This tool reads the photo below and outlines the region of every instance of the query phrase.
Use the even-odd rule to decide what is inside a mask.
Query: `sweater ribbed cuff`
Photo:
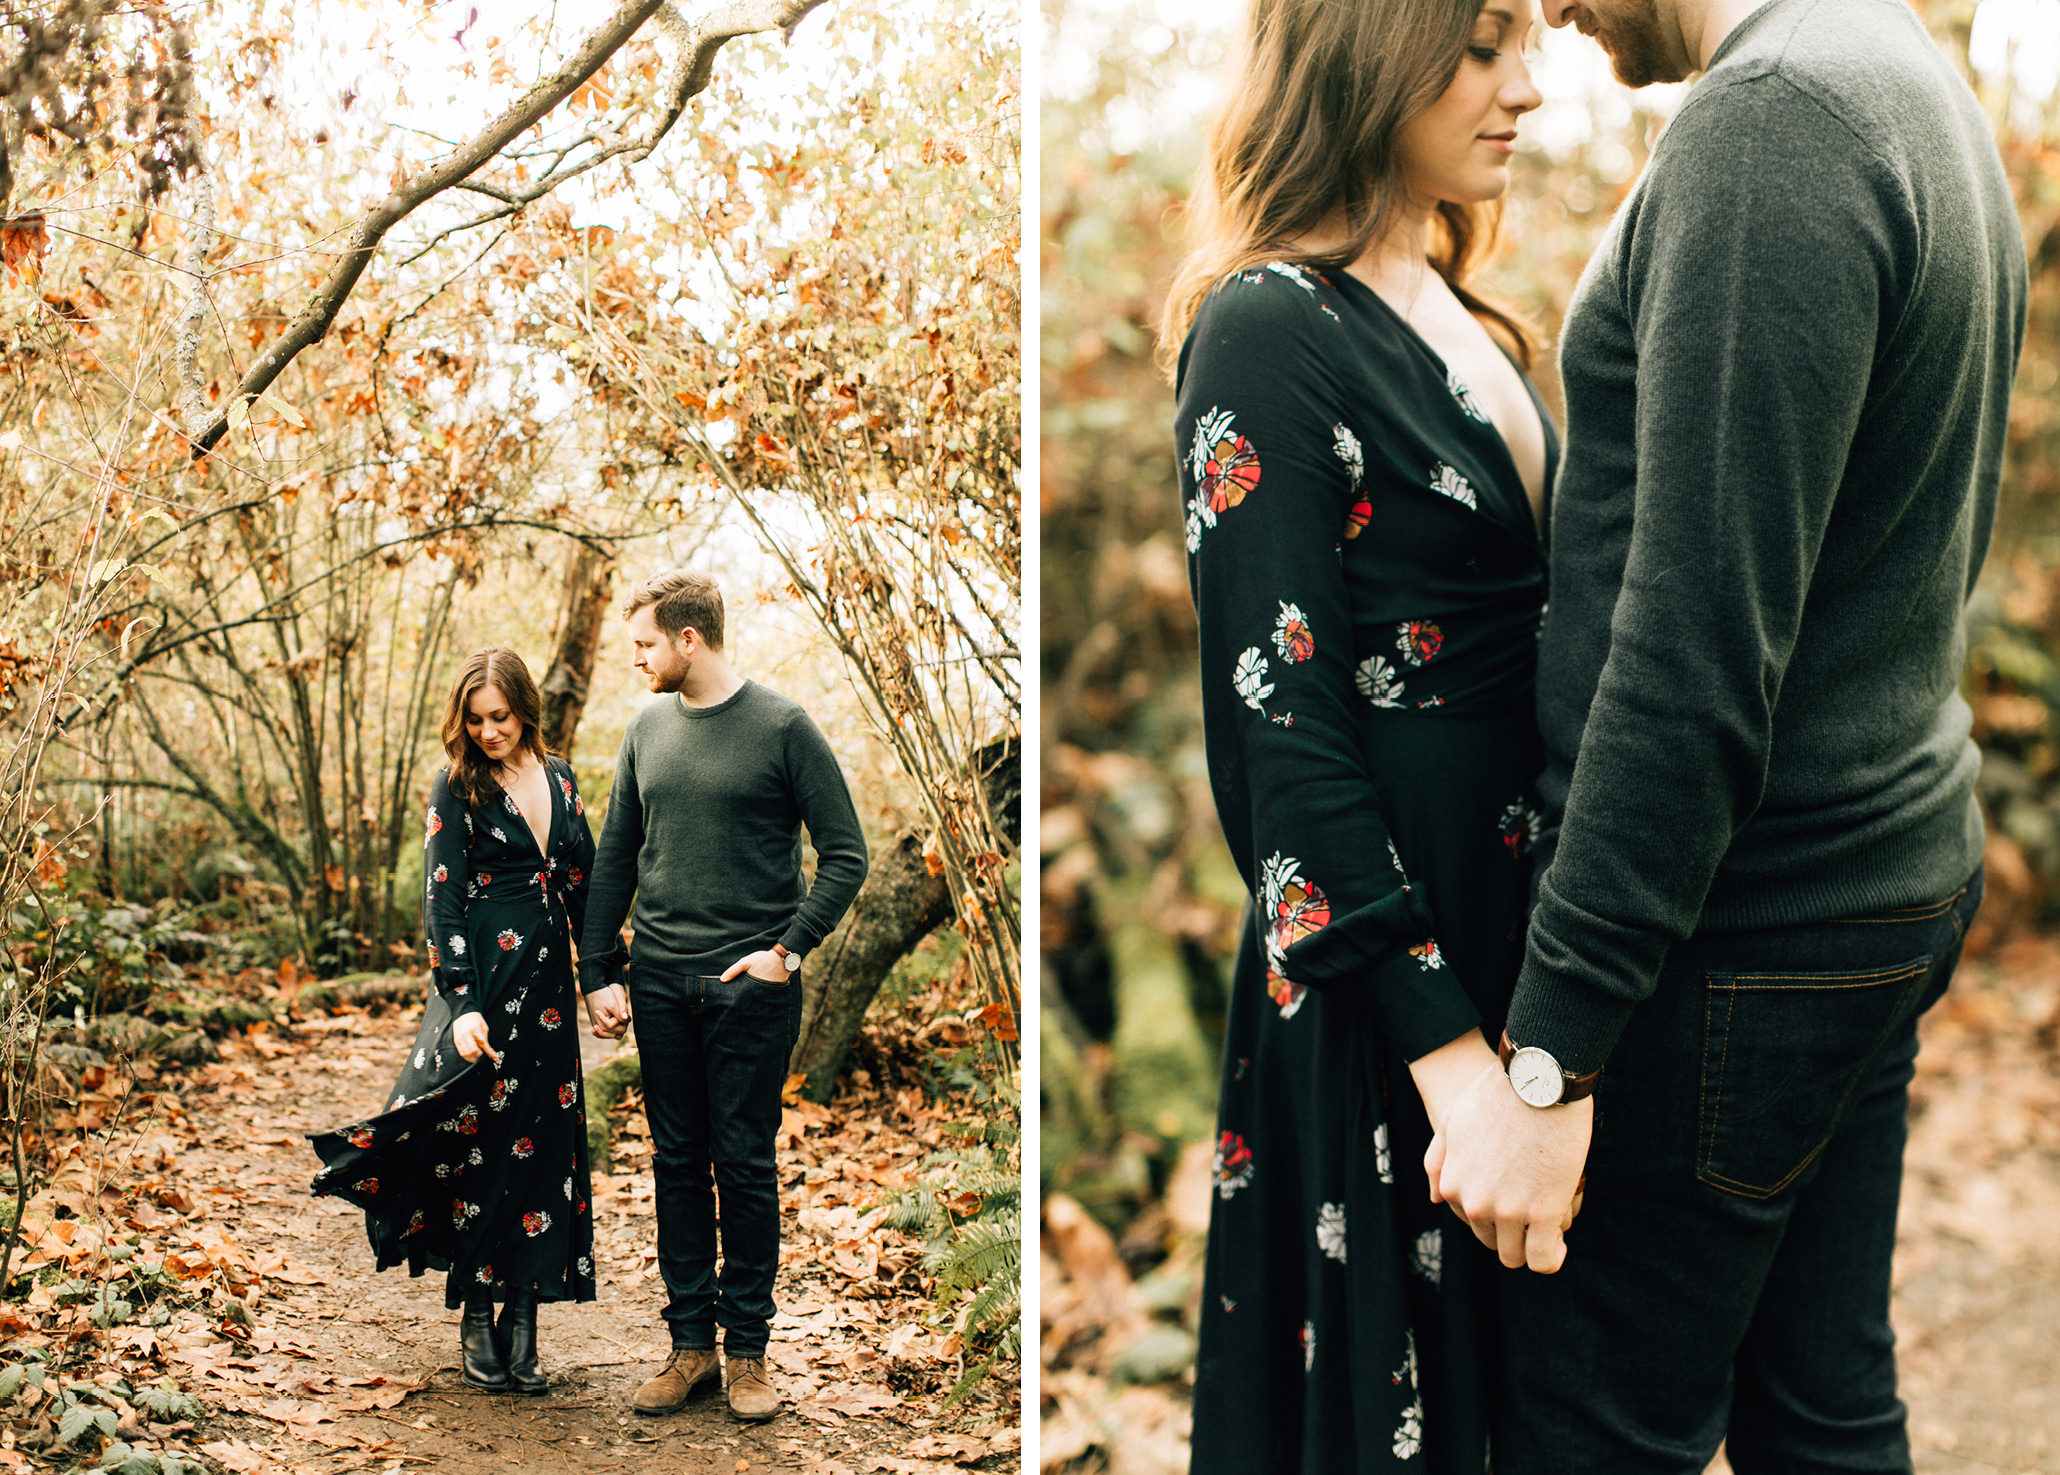
[[[1636,1006],[1613,998],[1572,977],[1554,974],[1531,958],[1527,957],[1516,986],[1506,1027],[1509,1039],[1516,1047],[1537,1047],[1548,1051],[1565,1071],[1579,1076],[1603,1068]]]

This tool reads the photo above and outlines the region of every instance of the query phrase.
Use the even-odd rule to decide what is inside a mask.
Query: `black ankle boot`
[[[465,1299],[461,1319],[461,1376],[468,1386],[488,1391],[507,1391],[510,1376],[494,1337],[493,1302],[484,1294]]]
[[[537,1362],[537,1300],[531,1292],[511,1291],[505,1304],[496,1330],[498,1342],[505,1360],[509,1389],[518,1393],[541,1394],[547,1390],[548,1381],[540,1372]]]

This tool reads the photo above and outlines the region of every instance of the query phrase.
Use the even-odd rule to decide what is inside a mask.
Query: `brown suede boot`
[[[772,1419],[781,1410],[781,1400],[768,1379],[764,1360],[760,1358],[733,1358],[725,1360],[725,1377],[729,1409],[735,1419],[754,1422]]]
[[[698,1386],[715,1378],[719,1372],[718,1355],[713,1349],[675,1349],[659,1372],[641,1386],[633,1398],[632,1408],[639,1415],[660,1416],[673,1413],[685,1404]]]

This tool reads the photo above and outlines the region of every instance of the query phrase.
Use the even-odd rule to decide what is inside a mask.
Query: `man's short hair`
[[[710,577],[685,570],[669,570],[649,577],[632,589],[621,613],[626,621],[645,605],[653,606],[654,622],[668,640],[676,640],[685,628],[694,628],[708,647],[720,651],[723,647],[723,602],[718,584]]]

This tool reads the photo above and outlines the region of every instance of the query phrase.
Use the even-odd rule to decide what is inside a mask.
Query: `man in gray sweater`
[[[666,1415],[722,1371],[732,1415],[751,1420],[773,1417],[780,1405],[764,1369],[780,1245],[775,1145],[784,1084],[801,1017],[800,966],[846,911],[867,873],[867,847],[843,776],[824,736],[798,704],[736,674],[724,654],[721,591],[706,577],[675,570],[654,576],[633,590],[624,609],[636,665],[652,691],[675,694],[638,712],[625,734],[588,892],[579,971],[596,1034],[619,1037],[634,1012],[654,1157],[659,1268],[665,1284],[672,1356],[634,1397],[637,1413]],[[625,993],[621,929],[635,897],[634,949]],[[803,878],[801,831],[805,826],[819,858],[812,887]],[[716,1328],[723,1330],[723,1362],[715,1351]]]
[[[1498,1474],[1700,1472],[1725,1438],[1736,1471],[1910,1471],[1888,1322],[1889,1274],[1917,1015],[1944,991],[1979,893],[1982,843],[1968,709],[1956,691],[1966,646],[1961,619],[1989,538],[2025,309],[2026,265],[2012,199],[1982,110],[1902,0],[1541,0],[1545,20],[1594,35],[1633,86],[1701,73],[1579,285],[1562,333],[1568,433],[1551,526],[1551,597],[1538,672],[1546,802],[1557,817],[1501,1054],[1450,1111],[1429,1158],[1435,1190],[1511,1268],[1504,1305]],[[1562,1243],[1585,1160],[1584,1214]]]

